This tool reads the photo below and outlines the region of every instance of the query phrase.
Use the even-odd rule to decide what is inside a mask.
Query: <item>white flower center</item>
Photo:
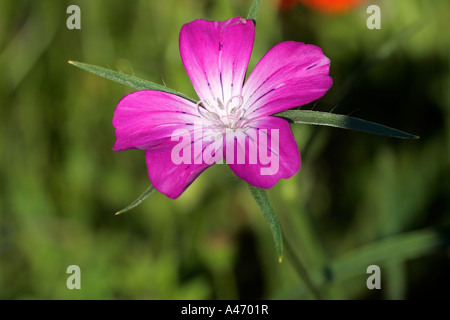
[[[202,100],[197,103],[197,107],[198,111],[203,118],[210,122],[210,129],[216,129],[222,132],[230,130],[236,131],[238,129],[245,129],[245,126],[249,120],[245,117],[245,110],[243,106],[244,101],[242,96],[232,96],[225,105],[219,97],[212,103],[206,100]]]

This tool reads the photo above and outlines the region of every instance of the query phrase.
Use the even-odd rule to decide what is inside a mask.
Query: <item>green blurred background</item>
[[[0,0],[0,299],[307,299],[312,297],[287,259],[279,264],[270,229],[245,185],[225,166],[216,165],[203,173],[177,201],[156,193],[133,211],[117,217],[113,214],[135,200],[149,185],[143,152],[136,150],[118,153],[111,151],[115,138],[111,121],[117,101],[132,90],[68,65],[68,59],[104,66],[166,85],[194,97],[194,93],[178,54],[178,33],[183,24],[195,19],[224,20],[234,16],[246,16],[251,0],[156,1],[82,0],[65,1],[43,0]],[[381,7],[381,30],[369,30],[366,26],[368,2],[344,15],[331,16],[299,6],[280,13],[274,1],[262,0],[250,70],[268,49],[285,39],[317,44],[331,60],[332,89],[319,101],[303,108],[347,114],[394,127],[420,136],[421,140],[401,140],[336,129],[298,125],[292,125],[302,156],[302,169],[293,178],[281,181],[268,192],[286,235],[314,281],[328,299],[378,299],[449,298],[450,271],[449,246],[450,145],[449,0],[422,0],[370,1]],[[81,30],[66,29],[66,8],[73,3],[81,8]],[[366,286],[368,265],[381,266],[382,290],[369,290]],[[66,286],[68,265],[81,267],[81,290],[69,290]]]

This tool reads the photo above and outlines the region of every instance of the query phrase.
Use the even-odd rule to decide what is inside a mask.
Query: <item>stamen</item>
[[[208,100],[202,100],[197,103],[197,110],[201,116],[209,121],[211,129],[226,130],[230,129],[234,131],[239,128],[243,128],[242,122],[248,123],[248,120],[245,116],[246,111],[242,108],[244,101],[242,96],[238,95],[230,98],[224,107],[223,101],[217,97],[212,105]]]
[[[243,100],[242,96],[238,95],[240,96],[234,96],[229,99],[226,105],[226,110],[228,114],[228,110],[230,103],[233,103],[233,101],[236,97],[239,101],[238,102],[238,105],[231,109],[233,109],[238,108],[242,106],[243,102]]]
[[[224,110],[224,106],[222,101],[218,98],[216,99],[217,101],[217,103],[220,109],[223,110]]]
[[[197,106],[197,110],[204,118],[208,118],[210,117],[209,114],[211,113],[210,109],[206,107],[207,105],[210,106],[210,105],[207,100],[201,100],[195,105]]]

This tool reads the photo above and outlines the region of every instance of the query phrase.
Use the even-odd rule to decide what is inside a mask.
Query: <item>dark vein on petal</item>
[[[222,71],[220,74],[220,82],[222,94],[222,101],[226,100],[224,98],[224,92],[222,78]]]
[[[270,93],[276,90],[277,89],[272,89],[270,90],[261,96],[250,105],[247,110],[251,108],[256,103],[261,99]],[[246,115],[247,117],[253,113],[261,108],[263,106],[259,106],[261,107],[256,108],[250,112],[250,113]]]

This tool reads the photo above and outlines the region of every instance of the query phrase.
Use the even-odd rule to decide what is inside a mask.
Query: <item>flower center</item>
[[[245,116],[246,109],[242,108],[244,101],[242,96],[234,96],[228,100],[225,105],[219,97],[212,103],[207,100],[202,100],[197,103],[197,108],[200,115],[211,123],[211,128],[218,129],[225,132],[228,128],[234,131],[238,129],[245,129],[245,126],[248,120]]]

